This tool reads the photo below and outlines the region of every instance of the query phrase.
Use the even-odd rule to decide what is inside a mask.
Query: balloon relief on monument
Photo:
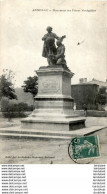
[[[64,56],[65,51],[65,47],[62,43],[63,39],[66,37],[65,35],[61,37],[59,37],[54,33],[52,31],[52,27],[48,26],[46,29],[48,33],[44,35],[42,39],[44,42],[42,56],[46,58],[47,58],[47,59],[49,66],[60,65],[64,66],[62,67],[67,67],[66,65],[65,54]]]

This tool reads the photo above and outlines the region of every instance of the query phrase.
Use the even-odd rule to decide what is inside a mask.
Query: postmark
[[[79,163],[91,163],[94,158],[99,157],[100,157],[99,142],[98,136],[84,136],[82,137],[78,137],[72,138],[70,143],[68,147],[68,153],[70,157],[74,162]]]

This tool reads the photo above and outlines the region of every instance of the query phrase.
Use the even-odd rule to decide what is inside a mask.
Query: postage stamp
[[[89,158],[99,157],[100,155],[99,145],[99,141],[98,136],[84,136],[82,137],[78,137],[72,138],[68,148],[68,152],[70,157],[75,160]]]

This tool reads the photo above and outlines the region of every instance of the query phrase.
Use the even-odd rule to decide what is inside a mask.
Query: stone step
[[[4,130],[0,130],[0,133],[4,133],[7,134],[5,133],[9,134],[7,133],[16,134],[22,134],[37,135],[45,135],[58,136],[56,135],[61,136],[68,136],[69,137],[71,135],[73,134],[69,132],[57,131],[50,131],[46,130],[48,131],[44,130],[37,130],[33,129],[35,130],[27,129],[21,129],[23,130],[14,129],[16,130],[12,129],[4,129],[6,130],[2,129]]]
[[[25,134],[11,133],[0,133],[0,137],[3,138],[16,138],[20,139],[18,138],[23,139],[23,138],[26,139],[45,139],[52,140],[50,139],[59,140],[70,140],[71,138],[72,137],[60,136],[44,135],[40,135],[30,134]]]
[[[26,137],[30,138],[32,137],[33,138],[48,138],[53,139],[55,136],[55,139],[61,138],[64,139],[70,139],[71,137],[82,136],[91,134],[95,132],[103,129],[107,127],[103,126],[93,126],[91,127],[83,128],[78,130],[66,131],[55,131],[43,130],[29,129],[25,129],[21,128],[23,129],[16,127],[8,128],[4,128],[0,129],[0,137],[21,137],[19,138],[23,137],[28,138]]]

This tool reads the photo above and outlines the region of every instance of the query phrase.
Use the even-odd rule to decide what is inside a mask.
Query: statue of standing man
[[[47,58],[47,59],[49,66],[55,65],[56,64],[58,59],[57,58],[58,52],[57,54],[58,48],[56,48],[55,41],[56,38],[60,43],[60,47],[61,46],[63,47],[61,41],[62,43],[62,41],[66,36],[59,37],[54,33],[52,31],[52,27],[49,26],[45,29],[48,31],[47,35],[46,33],[42,39],[44,42],[42,56],[46,58]],[[65,53],[65,51],[64,47],[63,50]],[[63,54],[63,59],[64,57],[64,53]],[[58,44],[57,46],[59,46]]]

